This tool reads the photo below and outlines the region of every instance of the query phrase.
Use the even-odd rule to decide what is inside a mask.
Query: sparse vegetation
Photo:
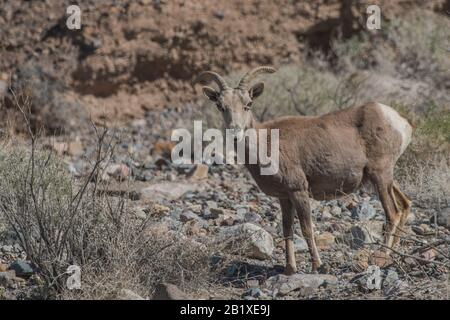
[[[94,160],[92,169],[84,181],[76,181],[68,174],[65,163],[52,151],[45,150],[37,144],[33,144],[30,149],[15,146],[11,143],[3,146],[0,161],[0,217],[5,220],[5,229],[15,235],[24,249],[28,258],[39,271],[39,277],[42,281],[35,294],[40,298],[58,297],[63,298],[99,299],[112,298],[123,288],[131,289],[145,296],[150,296],[158,283],[168,281],[193,290],[209,282],[208,277],[211,252],[207,244],[196,243],[173,234],[163,232],[150,226],[151,214],[144,220],[136,218],[124,197],[110,198],[97,192],[102,185],[100,179],[106,158],[111,157],[112,145],[106,142],[106,131],[99,136],[97,159]],[[82,290],[69,291],[65,283],[68,276],[66,272],[69,265],[77,265],[81,267],[83,280]]]

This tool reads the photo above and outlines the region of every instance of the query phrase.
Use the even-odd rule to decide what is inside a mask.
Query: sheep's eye
[[[252,105],[252,102],[249,102],[244,108],[244,110],[248,111],[248,109],[249,111]]]
[[[219,111],[223,112],[224,110],[224,109],[220,104],[216,104],[217,107]]]

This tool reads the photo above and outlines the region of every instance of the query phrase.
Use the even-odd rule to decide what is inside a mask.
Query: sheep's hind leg
[[[397,227],[399,226],[402,213],[399,208],[392,191],[393,179],[384,179],[381,175],[377,175],[373,177],[373,182],[376,187],[380,201],[381,201],[386,217],[386,221],[384,227],[384,243],[387,248],[392,248],[395,241],[394,242]],[[387,251],[386,247],[384,251]]]
[[[401,191],[396,181],[394,181],[392,187],[392,196],[397,205],[398,210],[401,212],[400,220],[396,230],[394,238],[393,245],[394,246],[398,244],[401,238],[402,234],[404,234],[404,226],[407,221],[408,217],[410,213],[411,204],[411,200]]]

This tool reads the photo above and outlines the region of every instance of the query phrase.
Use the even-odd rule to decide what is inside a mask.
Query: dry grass
[[[98,143],[98,156],[93,162],[93,167],[88,176],[80,181],[76,181],[68,174],[64,162],[51,151],[43,150],[36,141],[28,149],[10,144],[3,146],[0,158],[0,218],[5,221],[7,232],[13,232],[26,252],[28,258],[36,268],[43,283],[36,294],[38,298],[62,298],[95,299],[114,298],[117,292],[123,288],[131,289],[146,297],[151,296],[156,285],[165,281],[176,284],[191,291],[205,286],[210,279],[210,259],[212,252],[208,244],[201,244],[186,240],[180,234],[162,233],[152,228],[150,220],[136,218],[125,198],[111,198],[96,191],[103,186],[97,177],[101,176],[101,163],[113,149],[103,133]],[[67,269],[68,265],[79,265],[82,271],[82,289],[71,291],[66,287]]]

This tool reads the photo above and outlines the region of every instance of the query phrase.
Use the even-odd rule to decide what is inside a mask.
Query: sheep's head
[[[213,81],[218,85],[219,91],[207,86],[202,87],[203,92],[208,99],[215,103],[215,104],[223,116],[226,129],[232,129],[237,140],[241,140],[244,135],[244,131],[252,125],[253,119],[251,108],[254,99],[261,95],[264,89],[264,83],[260,82],[250,86],[251,82],[257,75],[265,73],[272,73],[276,70],[270,67],[262,66],[254,69],[246,73],[242,78],[236,88],[231,88],[219,74],[211,71],[206,71],[200,74],[195,82],[208,82]]]

